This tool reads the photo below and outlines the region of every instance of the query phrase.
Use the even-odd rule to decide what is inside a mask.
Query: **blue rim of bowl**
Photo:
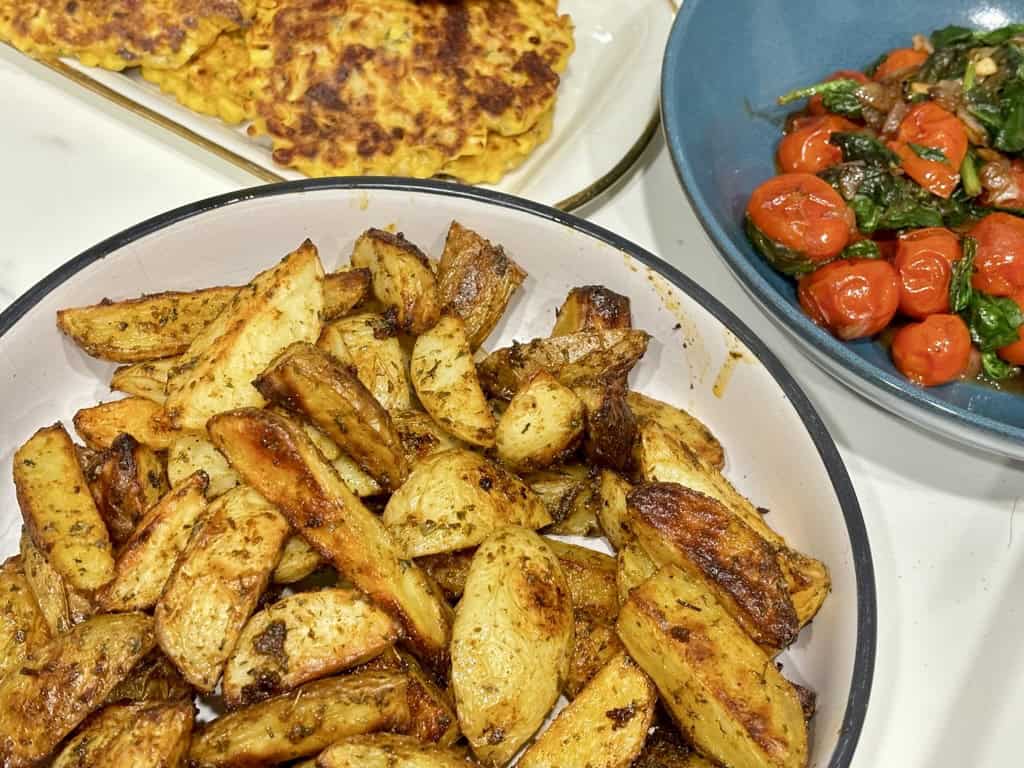
[[[799,308],[780,295],[752,265],[751,260],[759,257],[751,248],[747,254],[737,248],[716,220],[710,208],[696,193],[697,185],[692,166],[674,126],[687,119],[682,110],[669,96],[675,78],[680,71],[675,60],[684,46],[684,39],[689,19],[703,4],[704,0],[686,0],[676,18],[667,44],[662,71],[661,96],[662,125],[672,161],[683,188],[699,220],[728,266],[746,290],[769,311],[770,315],[803,343],[839,364],[862,380],[915,407],[933,411],[945,419],[966,427],[985,431],[1024,445],[1024,429],[967,410],[935,396],[931,391],[914,385],[906,379],[888,372],[865,360],[850,350],[848,346],[809,321]],[[849,380],[837,377],[849,386]]]
[[[603,228],[565,212],[499,192],[443,182],[385,177],[336,178],[293,181],[254,187],[201,200],[152,217],[93,246],[47,275],[0,314],[0,339],[39,301],[82,269],[133,242],[176,223],[218,209],[249,200],[324,190],[393,190],[473,200],[521,212],[566,226],[627,254],[658,273],[695,300],[740,339],[770,373],[800,417],[823,462],[841,507],[852,551],[857,587],[857,637],[851,686],[839,738],[828,768],[848,768],[866,716],[873,676],[877,639],[877,610],[874,571],[868,536],[856,493],[841,456],[822,419],[795,379],[762,340],[727,308],[695,282],[647,250]]]

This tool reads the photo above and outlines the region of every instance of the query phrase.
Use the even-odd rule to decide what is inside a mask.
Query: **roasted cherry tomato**
[[[1020,366],[1024,364],[1024,336],[1020,335],[1024,332],[1024,326],[1018,332],[1019,340],[1001,348],[998,351],[999,356],[1011,364]],[[1024,290],[1019,290],[1010,296],[1017,304],[1024,311]]]
[[[840,148],[829,143],[829,137],[836,132],[849,132],[858,130],[858,126],[846,119],[835,114],[801,118],[794,122],[792,131],[784,136],[778,147],[777,159],[780,170],[784,173],[817,173],[841,162],[843,158]]]
[[[817,324],[827,329],[840,339],[849,340],[873,335],[886,327],[897,312],[900,296],[899,276],[892,264],[878,259],[835,260],[799,280],[798,297],[804,312]]]
[[[968,149],[968,137],[959,118],[931,101],[914,105],[900,124],[895,141],[889,142],[889,146],[900,158],[903,169],[910,177],[925,189],[940,197],[947,198],[952,194],[960,180],[959,170]],[[940,157],[930,158],[925,156],[936,152]]]
[[[870,82],[869,78],[861,72],[857,70],[840,70],[833,73],[826,78],[825,81],[844,80],[854,80],[863,84]],[[821,115],[830,114],[824,105],[821,95],[815,95],[809,99],[807,109],[808,113],[812,115]]]
[[[974,289],[998,296],[1008,296],[1024,288],[1024,220],[1011,214],[996,212],[988,215],[975,225],[969,233],[978,241],[972,282]]]
[[[826,182],[812,174],[794,173],[780,175],[768,180],[755,189],[748,203],[747,213],[753,223],[767,238],[795,251],[805,254],[813,261],[823,261],[837,256],[847,244],[855,225],[854,215],[840,195]]]
[[[919,319],[938,313],[949,312],[949,294],[953,263],[962,256],[959,241],[954,233],[944,228],[926,228],[908,232],[900,236],[894,265],[900,276],[901,290],[899,309],[902,314]]]
[[[876,81],[888,79],[903,72],[922,65],[928,59],[928,53],[910,48],[901,48],[890,51],[877,67],[873,76]]]
[[[969,364],[972,344],[970,334],[966,324],[959,316],[950,314],[933,314],[921,322],[910,324],[900,329],[894,336],[891,351],[895,365],[908,379],[921,386],[933,386],[946,383],[962,376]]]

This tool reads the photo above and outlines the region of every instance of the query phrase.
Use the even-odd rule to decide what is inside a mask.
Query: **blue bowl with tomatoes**
[[[974,446],[1024,459],[1024,7],[1007,2],[834,2],[823,0],[687,0],[675,21],[662,68],[662,121],[676,170],[700,220],[737,278],[778,323],[790,331],[816,362],[859,393],[918,424]]]

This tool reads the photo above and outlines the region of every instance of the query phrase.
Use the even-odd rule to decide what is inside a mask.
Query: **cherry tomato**
[[[922,321],[904,326],[894,336],[891,351],[895,366],[911,381],[922,386],[933,386],[949,382],[962,376],[969,364],[972,345],[969,331],[966,324],[959,316],[951,314],[934,314]]]
[[[798,298],[805,313],[817,324],[827,329],[840,339],[849,340],[873,335],[886,327],[897,312],[900,296],[899,276],[892,264],[878,259],[835,260],[799,280]]]
[[[755,189],[748,203],[747,213],[754,225],[768,238],[788,248],[806,254],[812,261],[823,261],[837,256],[847,244],[855,225],[855,217],[842,198],[829,184],[812,174],[794,173],[779,175],[763,183]]]
[[[840,148],[829,143],[831,133],[856,131],[858,126],[846,119],[836,115],[821,116],[801,118],[794,123],[793,130],[784,136],[779,145],[777,155],[779,168],[784,173],[817,173],[841,162],[843,158]]]
[[[862,84],[870,82],[869,78],[861,72],[857,70],[839,70],[828,76],[824,81],[832,81],[842,79],[854,80]],[[814,115],[821,115],[830,114],[824,105],[823,100],[821,95],[815,95],[809,99],[807,109],[809,114]]]
[[[912,107],[899,126],[896,141],[889,142],[889,146],[900,157],[902,166],[907,175],[927,190],[946,199],[952,194],[960,180],[959,170],[968,149],[968,139],[965,129],[958,118],[933,102],[923,102]],[[909,144],[922,148],[941,152],[945,160],[924,159]]]
[[[1023,327],[1017,331],[1019,340],[1001,348],[998,351],[999,356],[1008,362],[1014,365],[1024,365],[1024,338],[1021,334],[1024,329]],[[1024,290],[1019,290],[1010,296],[1024,311]]]
[[[874,81],[880,81],[891,78],[896,75],[921,65],[927,60],[929,53],[911,48],[901,48],[890,51],[884,60],[878,65],[873,76]]]
[[[972,282],[974,289],[998,296],[1008,296],[1024,288],[1024,219],[1005,213],[998,212],[987,215],[973,227],[970,233],[977,241],[977,247]]]
[[[949,312],[949,293],[953,262],[961,257],[960,242],[955,234],[944,228],[926,228],[908,232],[900,236],[894,265],[900,276],[901,285],[900,312],[912,318],[920,319],[929,315]]]

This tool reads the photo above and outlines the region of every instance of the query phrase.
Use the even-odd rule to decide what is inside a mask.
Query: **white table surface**
[[[1024,495],[1024,467],[964,449],[887,415],[817,370],[747,297],[711,247],[678,185],[663,141],[659,138],[614,193],[581,212],[587,217],[653,251],[701,283],[759,332],[804,386],[832,430],[857,489],[871,541],[878,587],[879,625],[877,666],[870,709],[854,764],[855,768],[973,768],[1022,765],[1020,735],[1024,714],[1024,514],[1014,514],[1018,499]],[[86,93],[0,45],[0,190],[0,309],[65,260],[119,230],[175,206],[257,183],[251,176]]]

